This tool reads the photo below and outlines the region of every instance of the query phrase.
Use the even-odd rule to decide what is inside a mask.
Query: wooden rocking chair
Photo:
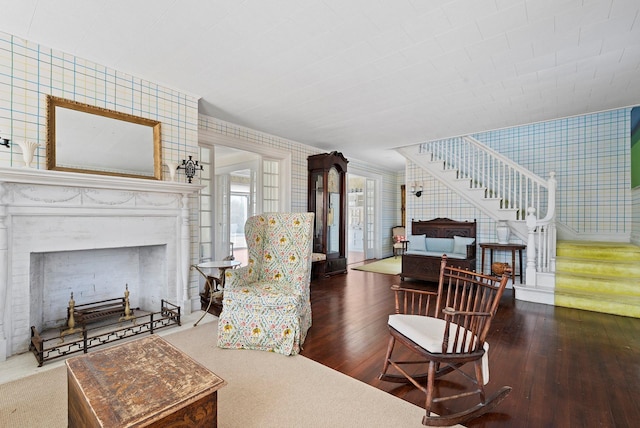
[[[488,344],[485,340],[510,274],[506,272],[499,278],[448,266],[446,255],[442,259],[437,292],[405,288],[394,285],[396,313],[390,316],[388,322],[390,338],[382,372],[378,378],[385,381],[410,383],[426,394],[425,405],[426,413],[421,423],[431,426],[447,426],[463,423],[490,411],[510,393],[512,387],[504,386],[489,398],[485,397],[484,385],[488,382]],[[473,385],[470,390],[446,396],[440,396],[440,389],[435,385],[436,380],[456,370]],[[480,403],[455,413],[438,416],[433,411],[435,404],[444,401],[477,395]],[[419,360],[404,361],[396,360],[393,354],[395,343],[401,344],[420,356]],[[474,362],[474,369],[471,374],[460,369],[468,362]],[[425,365],[425,369],[411,370],[407,366]],[[391,366],[400,373],[387,373]],[[407,352],[400,352],[405,359]],[[415,372],[420,370],[420,374],[409,374]]]

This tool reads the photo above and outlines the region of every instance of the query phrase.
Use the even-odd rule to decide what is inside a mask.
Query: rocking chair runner
[[[396,314],[390,315],[388,323],[390,338],[382,372],[379,378],[385,381],[410,383],[426,394],[425,403],[426,414],[421,423],[431,426],[447,426],[462,423],[488,412],[501,402],[511,392],[511,387],[504,386],[487,400],[483,386],[488,382],[487,352],[489,347],[485,340],[510,274],[508,269],[500,278],[447,266],[447,258],[443,255],[437,292],[405,288],[395,285],[391,288],[395,292]],[[440,396],[434,381],[455,370],[459,372],[473,385],[471,390],[447,396]],[[459,412],[440,416],[433,414],[434,405],[439,402],[477,395],[480,403]],[[392,357],[396,342],[421,356],[421,360],[399,361]],[[426,372],[411,374],[407,366],[414,366],[426,364]],[[460,370],[468,362],[474,362],[474,369],[472,374]],[[388,373],[390,367],[395,368],[400,374]]]

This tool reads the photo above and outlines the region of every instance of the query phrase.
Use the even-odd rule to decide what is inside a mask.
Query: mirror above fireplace
[[[48,95],[47,100],[48,134],[47,143],[47,169],[55,170],[120,176],[161,180],[162,174],[160,122],[153,120]]]

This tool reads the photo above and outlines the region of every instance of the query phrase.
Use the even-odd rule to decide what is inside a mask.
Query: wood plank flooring
[[[518,301],[514,299],[512,291],[507,289],[489,335],[490,381],[486,388],[489,395],[505,384],[514,387],[511,393],[493,412],[465,424],[470,427],[640,427],[640,319],[630,318]],[[377,377],[381,369],[388,338],[387,317],[394,311],[393,294],[388,288],[394,283],[400,283],[398,276],[349,270],[348,274],[315,280],[311,286],[313,324],[304,343],[303,355],[361,381],[422,407],[425,396],[413,387],[379,381]],[[440,413],[459,409],[464,403],[453,402],[440,409]],[[457,388],[453,377],[451,382],[443,382],[440,388],[448,390]]]

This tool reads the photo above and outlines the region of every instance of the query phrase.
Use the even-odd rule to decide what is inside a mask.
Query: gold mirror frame
[[[161,122],[73,101],[53,96],[47,96],[47,118],[48,122],[47,141],[47,169],[52,170],[162,180],[161,137]],[[104,125],[106,129],[99,129],[88,138],[82,138],[83,141],[65,141],[65,150],[62,150],[62,142],[57,140],[62,123],[57,118],[57,111],[60,115],[78,112],[98,116],[102,118],[86,117],[94,121],[99,121],[100,125]],[[152,134],[152,141],[135,141],[133,145],[127,140],[127,136],[121,133],[124,128],[139,132]],[[80,154],[88,160],[79,164],[69,163],[60,155],[69,151]],[[146,167],[137,169],[125,164],[130,161],[143,162]],[[82,116],[76,116],[73,127],[81,129]],[[108,150],[117,155],[112,157],[98,154],[99,150]],[[100,135],[104,135],[109,140],[98,140]],[[148,131],[143,128],[139,128],[135,125],[152,128]],[[117,121],[128,122],[128,124],[117,123]],[[70,111],[61,111],[57,109],[67,109]],[[93,132],[93,125],[88,125]],[[117,164],[118,160],[122,161],[121,165]],[[108,163],[105,158],[110,158]]]

